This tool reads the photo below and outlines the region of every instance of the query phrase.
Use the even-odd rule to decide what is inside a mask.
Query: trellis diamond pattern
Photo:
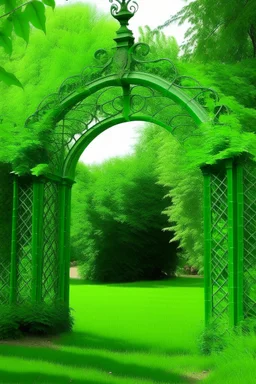
[[[43,264],[42,289],[42,296],[44,301],[52,301],[56,298],[58,286],[59,278],[59,272],[58,268],[59,264],[58,259],[58,248],[57,246],[58,238],[58,186],[54,182],[45,182],[44,213],[44,227]]]
[[[5,304],[7,304],[9,301],[9,295],[10,275],[10,261],[1,263],[0,264],[1,271],[0,276],[0,305]]]
[[[12,194],[8,193],[4,193],[0,200],[1,218],[0,222],[1,227],[7,228],[6,232],[0,235],[0,305],[9,303],[9,296],[10,276],[11,254],[11,236],[8,234],[11,233],[11,220],[12,210],[11,212],[12,204]]]
[[[19,197],[18,212],[17,235],[17,241],[18,245],[17,256],[17,302],[21,304],[25,301],[31,299],[32,266],[32,214],[33,192],[33,187],[31,183],[27,183],[19,185]]]
[[[255,166],[251,163],[247,162],[244,167],[244,317],[256,316],[256,171]]]
[[[211,183],[212,197],[212,267],[211,274],[213,291],[212,292],[213,297],[212,299],[213,307],[212,309],[213,321],[226,316],[228,311],[228,299],[229,301],[228,292],[228,222],[227,199],[227,177],[222,171],[217,174],[213,174]]]

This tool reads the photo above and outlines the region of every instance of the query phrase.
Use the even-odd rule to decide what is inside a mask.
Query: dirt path
[[[79,280],[78,271],[77,267],[71,267],[70,270],[70,278],[78,278]]]

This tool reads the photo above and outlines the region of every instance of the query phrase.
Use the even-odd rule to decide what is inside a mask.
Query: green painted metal
[[[244,230],[243,238],[244,242],[243,253],[244,253],[243,262],[243,313],[245,319],[253,317],[256,317],[256,261],[255,254],[256,256],[256,179],[256,169],[255,164],[248,156],[243,162],[243,191],[244,189],[243,197],[244,203],[243,208]]]
[[[237,274],[236,265],[236,250],[235,246],[236,242],[235,219],[235,203],[236,205],[235,196],[235,192],[234,187],[235,185],[234,180],[234,175],[233,162],[230,158],[226,163],[227,174],[228,190],[228,254],[229,264],[228,268],[229,278],[228,277],[229,285],[229,322],[231,327],[236,326],[236,319],[237,315],[236,310],[236,297],[237,283],[237,279],[236,272]]]
[[[207,326],[211,323],[212,315],[212,291],[211,268],[211,226],[212,228],[211,221],[211,174],[210,169],[206,167],[202,169],[204,178],[204,275],[205,309],[205,325]]]
[[[243,175],[243,167],[241,163],[238,163],[236,167],[237,177],[236,179],[237,183],[237,322],[240,322],[244,317],[243,311],[244,295],[243,281],[244,261],[244,198]]]
[[[64,163],[62,173],[63,177],[73,181],[75,177],[75,171],[77,163],[80,157],[84,151],[88,146],[96,137],[109,128],[116,125],[130,121],[140,121],[153,123],[168,130],[171,133],[170,127],[160,120],[152,118],[151,116],[138,114],[134,117],[130,117],[129,120],[125,117],[116,117],[107,119],[102,122],[95,124],[94,127],[89,130],[85,133],[81,137],[70,150],[67,155]]]
[[[110,119],[99,124],[96,124],[94,128],[90,129],[75,145],[69,152],[63,167],[63,176],[67,177],[70,179],[75,178],[75,171],[77,163],[80,157],[84,150],[99,134],[103,132],[107,129],[115,125],[125,122],[123,118],[118,118]]]
[[[228,274],[228,252],[229,248],[228,237],[228,187],[226,170],[224,161],[210,168],[211,175],[211,270],[212,292],[212,321],[215,322],[224,321],[227,325],[229,317],[228,315],[229,305]]]
[[[128,27],[129,21],[138,8],[137,3],[131,0],[111,0],[111,14],[120,24],[115,40],[116,48],[110,57],[103,49],[96,52],[95,57],[100,64],[90,68],[91,74],[85,71],[80,75],[67,79],[56,94],[51,95],[40,104],[37,110],[26,122],[30,129],[38,129],[38,125],[50,127],[52,136],[49,145],[49,173],[42,178],[14,179],[12,225],[12,247],[10,303],[22,303],[28,300],[38,302],[42,300],[53,303],[60,301],[69,305],[70,227],[71,201],[71,191],[77,163],[82,153],[97,136],[107,129],[118,124],[131,121],[142,121],[154,123],[166,129],[172,134],[177,135],[182,145],[187,136],[192,137],[195,129],[208,122],[214,126],[218,116],[210,118],[204,98],[208,93],[217,106],[218,97],[214,91],[203,87],[196,82],[194,86],[187,86],[187,76],[179,76],[175,67],[169,59],[146,60],[150,48],[144,43],[135,44],[133,34]],[[256,310],[256,299],[253,295],[253,288],[256,281],[253,270],[256,239],[249,237],[254,224],[249,223],[251,212],[256,211],[256,198],[252,196],[256,182],[256,176],[250,166],[228,159],[214,166],[202,166],[204,178],[204,197],[205,317],[206,325],[228,319],[231,328],[246,316],[251,316]],[[168,65],[169,70],[166,78],[162,78],[149,69],[154,63]],[[173,122],[176,117],[183,118],[180,129]],[[77,117],[76,113],[81,110],[85,112]],[[106,104],[110,111],[106,112]]]
[[[43,222],[44,200],[44,179],[40,177],[39,181],[38,202],[38,249],[37,254],[38,260],[37,273],[38,271],[37,278],[37,302],[41,302],[42,300],[42,287],[43,281],[42,283],[43,262],[43,240],[44,242],[43,235]]]
[[[209,116],[203,107],[181,89],[179,87],[171,86],[169,81],[154,74],[139,72],[129,72],[128,74],[124,74],[121,79],[118,75],[112,74],[96,80],[86,85],[84,90],[79,89],[79,91],[72,92],[70,96],[66,97],[53,111],[49,113],[48,118],[50,120],[54,119],[55,122],[60,121],[70,109],[80,102],[98,91],[108,87],[113,87],[118,86],[123,88],[127,91],[127,87],[133,85],[140,85],[146,87],[150,87],[185,108],[186,110],[194,120],[198,124],[209,121]]]
[[[31,288],[32,290],[31,297],[33,301],[37,302],[37,303],[41,301],[42,289],[42,263],[43,241],[43,207],[44,187],[43,183],[41,179],[35,179],[33,186],[33,200],[32,223],[32,284]]]
[[[32,282],[32,233],[33,235],[32,226],[33,196],[33,184],[34,178],[25,177],[21,178],[18,178],[19,183],[18,200],[17,234],[17,303],[22,304],[31,300]]]
[[[12,222],[12,234],[11,255],[11,263],[10,284],[10,303],[12,304],[16,303],[17,295],[17,234],[18,202],[18,182],[17,177],[14,177],[13,184],[13,201]]]
[[[127,50],[133,46],[134,42],[134,37],[132,31],[128,27],[129,21],[134,15],[138,8],[138,4],[134,1],[129,1],[127,2],[123,0],[119,1],[117,0],[111,7],[111,13],[114,18],[120,23],[120,27],[117,32],[117,36],[114,40],[116,41],[117,45],[117,50],[123,50],[123,49]],[[112,3],[114,1],[109,1]]]
[[[65,236],[65,261],[64,282],[64,301],[68,306],[69,304],[69,290],[70,268],[70,236],[71,214],[71,191],[72,185],[66,183],[65,189],[66,195],[66,210],[65,223],[66,227]]]
[[[66,230],[66,222],[65,224],[66,216],[66,185],[65,181],[60,185],[59,194],[59,204],[60,208],[59,219],[59,238],[58,242],[59,258],[59,291],[58,298],[62,301],[64,302],[65,298],[65,267],[66,263],[65,256],[66,256],[65,252]]]

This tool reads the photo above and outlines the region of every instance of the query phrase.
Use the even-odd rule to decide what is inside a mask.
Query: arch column
[[[248,163],[244,157],[221,160],[217,165],[202,167],[204,179],[204,259],[205,281],[205,322],[207,327],[212,322],[225,321],[230,328],[235,326],[246,317],[244,312],[249,305],[247,300],[256,313],[256,297],[246,299],[245,283],[249,280],[249,285],[256,284],[256,276],[249,275],[244,260],[247,251],[248,265],[252,264],[253,250],[256,250],[256,245],[249,244],[251,239],[256,237],[256,212],[255,214],[255,223],[249,224],[249,218],[245,224],[245,212],[253,212],[256,205],[256,195],[253,201],[246,189],[250,191],[254,186],[252,170],[246,180],[245,172]],[[250,232],[252,236],[248,235],[246,241],[246,235]],[[256,170],[254,177],[256,181]]]
[[[12,231],[11,250],[11,254],[10,277],[10,296],[9,300],[10,304],[12,304],[16,303],[17,295],[17,230],[18,208],[18,182],[17,177],[14,177],[13,182],[13,192],[12,215]]]
[[[31,298],[33,302],[40,303],[42,300],[42,282],[43,260],[43,236],[44,204],[44,179],[40,178],[35,178],[33,182],[33,195],[32,218],[32,287]]]
[[[60,276],[59,291],[59,299],[68,305],[69,303],[69,280],[70,258],[70,229],[71,207],[71,192],[72,186],[74,182],[71,179],[63,178],[60,183],[59,198],[59,243],[58,247],[59,251],[59,258],[60,262],[59,269]]]
[[[204,257],[205,291],[205,322],[206,326],[214,322],[225,322],[227,326],[232,327],[237,324],[237,309],[238,305],[237,294],[237,191],[236,165],[232,159],[224,160],[213,166],[206,166],[202,168],[204,179]]]
[[[202,171],[204,179],[204,196],[203,200],[204,204],[203,208],[204,216],[204,284],[205,304],[204,309],[205,307],[205,323],[207,327],[210,323],[212,318],[212,296],[213,294],[212,289],[211,266],[212,259],[211,258],[211,246],[212,248],[211,239],[211,224],[212,226],[211,219],[211,171],[209,167],[203,167]]]
[[[70,252],[70,231],[71,197],[72,180],[55,176],[47,177],[15,177],[13,183],[13,204],[12,227],[12,241],[9,300],[10,304],[21,304],[29,302],[53,304],[58,301],[68,305],[69,301],[69,274]]]

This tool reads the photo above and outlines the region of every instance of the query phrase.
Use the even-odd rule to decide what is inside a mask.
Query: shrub
[[[0,340],[18,338],[24,335],[44,336],[49,335],[54,335],[71,330],[74,323],[70,308],[65,305],[60,303],[52,305],[44,303],[38,304],[30,303],[26,303],[21,305],[16,305],[0,306]]]
[[[228,323],[224,321],[210,324],[201,334],[199,338],[199,346],[200,352],[206,355],[209,355],[213,353],[219,353],[233,346],[235,348],[239,340],[246,340],[245,336],[246,337],[253,337],[253,340],[255,340],[256,332],[256,322],[255,318],[247,318],[239,322],[237,326],[232,329],[229,328]]]
[[[170,242],[170,233],[163,230],[168,224],[167,217],[163,212],[166,207],[171,202],[164,198],[167,191],[163,186],[159,185],[149,162],[138,161],[135,156],[119,159],[111,160],[99,166],[91,168],[91,174],[85,166],[80,165],[78,176],[78,182],[74,189],[73,199],[74,207],[72,214],[72,260],[78,259],[79,263],[79,274],[86,279],[103,282],[124,282],[144,280],[155,280],[174,275],[177,264],[177,242]]]
[[[230,340],[230,333],[228,330],[228,325],[226,322],[220,323],[219,321],[216,323],[212,323],[204,329],[199,338],[199,348],[201,353],[207,355],[209,355],[213,353],[218,353],[222,351],[227,347]]]

